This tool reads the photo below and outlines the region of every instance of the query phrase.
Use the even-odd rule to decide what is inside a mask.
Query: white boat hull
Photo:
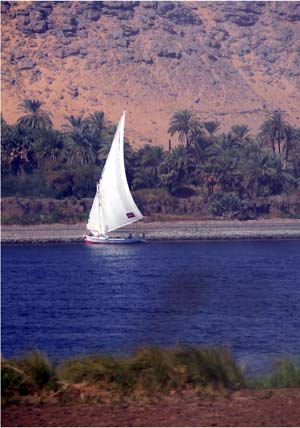
[[[87,235],[85,238],[85,242],[88,244],[100,244],[104,245],[111,244],[131,244],[142,243],[146,242],[144,238],[139,237],[123,238],[115,238],[107,237],[109,238],[92,236]]]

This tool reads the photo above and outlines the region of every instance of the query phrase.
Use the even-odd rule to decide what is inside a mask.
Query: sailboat
[[[132,234],[125,238],[110,237],[109,233],[123,227],[138,221],[144,217],[133,200],[128,184],[125,171],[124,156],[124,139],[125,111],[124,111],[118,124],[108,156],[101,175],[100,181],[96,185],[96,193],[94,198],[87,225],[88,233],[85,237],[86,243],[95,244],[129,244],[145,242],[144,238],[131,236]]]

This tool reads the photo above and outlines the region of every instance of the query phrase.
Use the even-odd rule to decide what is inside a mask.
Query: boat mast
[[[100,186],[100,184],[98,181],[96,185],[97,200],[98,218],[98,228],[100,236],[104,236],[103,217],[101,205]]]

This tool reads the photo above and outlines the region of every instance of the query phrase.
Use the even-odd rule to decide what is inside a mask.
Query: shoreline
[[[135,234],[140,234],[145,233],[147,241],[151,242],[158,241],[185,241],[208,240],[270,240],[291,239],[295,240],[300,239],[300,219],[268,219],[266,220],[254,220],[242,222],[237,220],[228,221],[226,220],[173,221],[159,222],[143,222],[124,227],[116,232],[112,232],[110,236],[117,237],[123,237],[130,233]],[[70,224],[55,224],[25,225],[27,226],[16,225],[3,225],[1,228],[1,244],[26,244],[49,243],[75,243],[84,242],[83,238],[86,233],[86,223]]]
[[[127,426],[144,427],[222,427],[226,426],[237,427],[260,427],[264,426],[271,427],[299,426],[300,420],[299,412],[300,392],[299,388],[259,390],[247,389],[234,391],[229,395],[189,397],[185,395],[177,396],[170,396],[163,400],[159,397],[151,403],[149,399],[141,402],[105,403],[97,403],[81,402],[64,405],[55,402],[30,404],[21,406],[13,405],[7,407],[2,410],[2,422],[4,427],[15,426],[38,426],[42,427],[57,426],[63,427],[86,426],[122,427]],[[55,420],[57,425],[52,425]]]

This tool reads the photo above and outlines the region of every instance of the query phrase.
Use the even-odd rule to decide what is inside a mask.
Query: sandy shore
[[[148,241],[202,240],[245,239],[300,239],[300,219],[273,219],[269,220],[262,220],[242,222],[238,221],[185,221],[163,222],[141,222],[124,228],[115,233],[112,233],[113,236],[125,236],[129,233],[140,234],[144,232]],[[74,225],[59,224],[24,226],[16,225],[6,226],[2,226],[1,235],[1,239],[2,243],[34,243],[57,242],[81,242],[86,232],[86,225],[82,223]]]

